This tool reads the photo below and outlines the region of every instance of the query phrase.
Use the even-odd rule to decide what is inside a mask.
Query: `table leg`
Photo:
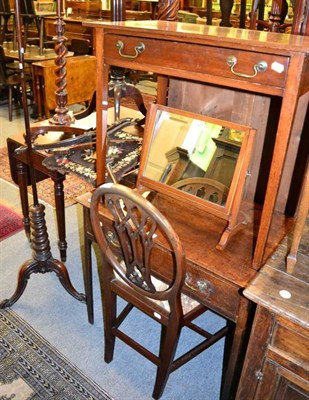
[[[65,228],[65,209],[63,183],[65,178],[64,174],[61,178],[53,179],[54,183],[54,192],[56,208],[56,214],[58,230],[58,236],[59,238],[58,245],[60,252],[61,261],[66,261],[66,252],[67,246]]]
[[[33,80],[34,100],[36,104],[37,110],[37,117],[38,121],[43,119],[42,113],[43,95],[43,83],[41,77],[37,74],[35,69],[33,67],[33,75],[34,79]]]
[[[40,22],[40,26],[39,41],[39,55],[42,56],[43,54],[43,49],[44,33],[44,18],[42,17],[39,18]]]
[[[93,239],[92,233],[90,234],[91,230],[90,223],[90,209],[84,206],[83,209],[83,219],[84,241],[84,247],[85,257],[83,265],[84,284],[85,288],[86,299],[88,318],[89,323],[93,324],[94,320],[93,301],[93,291],[92,270],[92,266],[91,247]]]
[[[30,242],[31,236],[30,226],[29,209],[28,195],[27,188],[27,182],[28,178],[27,171],[27,167],[24,163],[20,162],[17,162],[17,176],[20,195],[21,204],[22,208],[23,218],[24,227],[26,235]]]
[[[248,329],[247,331],[249,316],[251,302],[243,297],[241,297],[239,311],[233,335],[233,329],[228,331],[231,332],[226,336],[223,361],[223,368],[221,386],[221,393],[220,400],[234,400],[240,376],[245,352],[245,344],[247,339]],[[227,324],[232,324],[234,323],[228,320]]]

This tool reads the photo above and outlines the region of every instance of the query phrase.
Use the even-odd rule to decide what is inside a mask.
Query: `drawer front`
[[[182,43],[169,41],[160,41],[153,39],[123,36],[119,35],[107,34],[104,39],[104,54],[107,62],[113,65],[113,61],[119,65],[119,61],[125,62],[127,67],[130,62],[134,63],[134,68],[137,68],[136,63],[145,65],[141,69],[149,68],[146,66],[151,66],[152,72],[162,73],[163,68],[169,69],[171,75],[178,75],[176,70],[219,77],[242,80],[252,84],[261,84],[280,88],[284,87],[289,60],[289,58],[275,55],[256,53],[224,48],[218,48],[196,44],[188,46],[186,43]]]
[[[309,367],[309,331],[304,329],[301,331],[299,327],[297,330],[292,327],[286,326],[280,322],[276,324],[272,338],[271,344],[274,351],[278,350],[288,355],[290,359],[294,359],[297,364],[301,364],[308,369]]]
[[[211,274],[187,261],[186,276],[184,287],[184,292],[204,305],[233,321],[236,322],[239,306],[240,298],[239,289],[237,286],[230,283]],[[153,266],[155,263],[155,268],[161,278],[169,278],[172,276],[168,266],[171,265],[170,254],[167,250],[160,246],[157,246],[153,255]]]
[[[185,284],[185,288],[190,291],[190,295],[213,310],[235,322],[236,322],[238,314],[240,297],[239,287],[221,279],[187,262],[187,270]]]

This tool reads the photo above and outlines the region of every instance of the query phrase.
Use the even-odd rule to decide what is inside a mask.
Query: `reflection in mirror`
[[[185,192],[221,206],[225,206],[245,132],[220,125],[214,122],[184,114],[175,113],[170,110],[158,109],[154,123],[144,172],[144,176],[152,180],[169,185]]]
[[[247,223],[245,216],[240,210],[247,180],[250,176],[249,169],[250,160],[254,142],[255,130],[250,127],[180,110],[157,104],[152,104],[148,110],[143,142],[143,146],[137,182],[138,190],[145,192],[149,189],[188,203],[227,221],[227,225],[216,246],[218,250],[223,250],[231,237]]]

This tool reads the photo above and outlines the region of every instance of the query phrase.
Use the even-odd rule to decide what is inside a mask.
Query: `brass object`
[[[235,75],[239,77],[246,78],[252,78],[256,77],[259,72],[264,72],[266,71],[268,66],[266,61],[260,61],[253,66],[254,72],[255,73],[251,75],[237,72],[234,69],[237,63],[237,57],[232,55],[227,58],[227,63],[230,68],[231,72]]]
[[[143,42],[138,43],[135,47],[134,50],[135,50],[135,54],[133,55],[127,54],[123,54],[122,51],[124,48],[124,43],[120,40],[118,40],[116,44],[116,49],[117,47],[120,56],[124,58],[134,59],[138,57],[137,56],[145,50],[145,46]]]

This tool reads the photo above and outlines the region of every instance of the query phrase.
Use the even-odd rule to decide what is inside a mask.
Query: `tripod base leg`
[[[3,309],[7,307],[10,307],[20,298],[24,291],[27,285],[28,280],[31,274],[31,273],[36,272],[37,264],[38,263],[34,260],[33,259],[26,261],[21,267],[18,276],[18,281],[16,289],[13,295],[8,299],[6,299],[0,302],[0,309]]]

